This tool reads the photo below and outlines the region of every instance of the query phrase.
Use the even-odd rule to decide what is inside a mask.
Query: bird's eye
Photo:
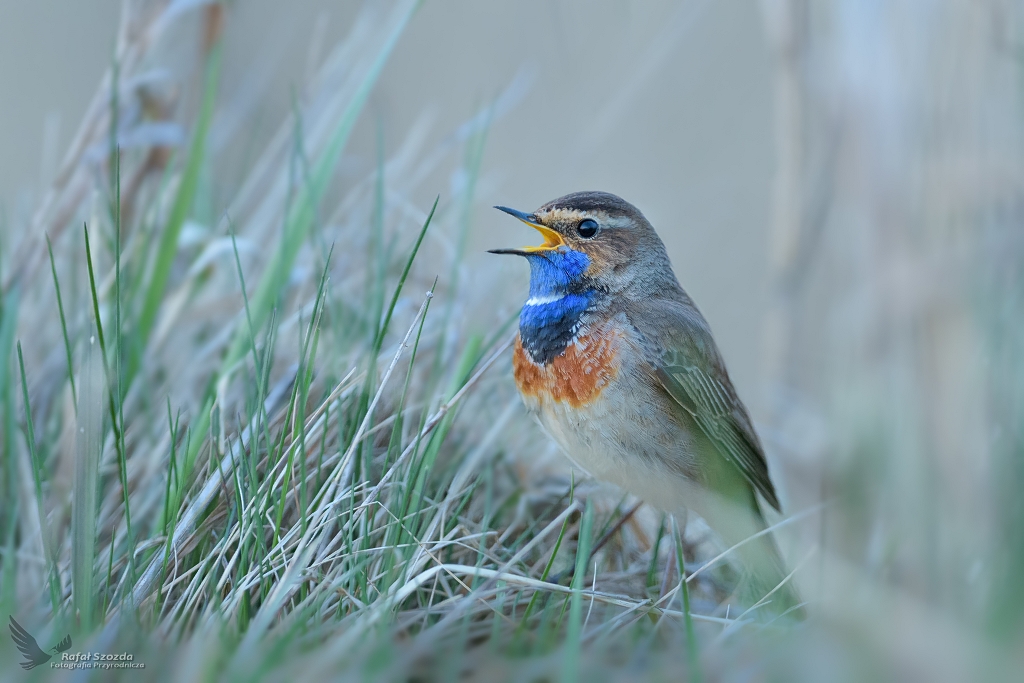
[[[591,219],[582,220],[577,227],[577,232],[580,237],[587,239],[594,237],[598,230],[598,225],[596,221]]]

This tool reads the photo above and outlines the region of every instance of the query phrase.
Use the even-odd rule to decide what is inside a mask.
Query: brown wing
[[[736,466],[748,481],[774,509],[780,510],[780,505],[768,472],[767,462],[756,435],[742,406],[729,387],[697,367],[684,365],[664,365],[656,368],[656,375],[664,387],[677,403],[690,414],[703,432],[716,446],[722,455]]]
[[[637,327],[654,346],[651,359],[658,381],[681,408],[686,411],[727,460],[735,465],[749,483],[775,510],[780,510],[779,502],[768,472],[767,462],[761,445],[747,412],[735,392],[706,321],[686,295],[682,294],[681,300],[656,300],[644,302],[635,312],[634,323],[646,320],[649,324]]]

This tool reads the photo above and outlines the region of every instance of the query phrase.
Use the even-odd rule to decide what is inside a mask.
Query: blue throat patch
[[[527,259],[531,266],[530,298],[524,306],[520,316],[520,335],[523,346],[535,363],[547,364],[563,352],[576,333],[581,318],[591,305],[598,293],[596,289],[587,286],[582,276],[590,264],[590,258],[584,253],[563,247],[556,250],[528,254]]]

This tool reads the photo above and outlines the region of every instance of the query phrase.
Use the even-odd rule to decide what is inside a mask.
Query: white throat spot
[[[544,295],[531,297],[525,302],[524,306],[541,306],[556,302],[566,297],[565,293],[560,295]]]

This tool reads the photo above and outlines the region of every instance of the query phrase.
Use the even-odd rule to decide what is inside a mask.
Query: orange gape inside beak
[[[535,246],[527,246],[522,248],[522,251],[532,253],[556,249],[566,244],[559,233],[545,226],[527,221],[523,221],[541,233],[545,240],[543,244]]]
[[[498,254],[515,254],[522,255],[555,250],[566,244],[561,235],[556,231],[538,222],[535,215],[502,206],[496,206],[495,208],[514,217],[538,231],[544,238],[544,243],[536,246],[527,246],[520,249],[498,249],[489,251]]]

